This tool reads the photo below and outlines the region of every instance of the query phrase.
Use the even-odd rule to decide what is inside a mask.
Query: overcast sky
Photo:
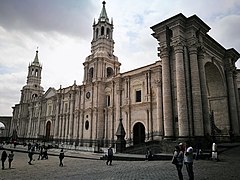
[[[83,63],[90,52],[92,36],[92,26],[94,18],[97,20],[100,14],[102,7],[102,0],[0,0],[0,116],[7,115],[12,115],[12,107],[19,103],[21,90],[26,83],[28,69],[28,65],[34,60],[36,48],[39,47],[39,58],[40,62],[43,66],[42,73],[42,85],[46,92],[50,86],[58,89],[61,85],[64,87],[71,86],[76,79],[78,85],[82,85],[83,75]],[[151,36],[152,32],[150,27],[179,13],[183,13],[187,17],[191,16],[195,14],[211,27],[209,35],[226,48],[234,48],[240,53],[240,0],[153,0],[149,1],[143,0],[106,0],[106,9],[109,18],[113,18],[114,29],[113,36],[115,43],[115,51],[114,53],[122,64],[120,72],[124,72],[158,61],[157,52],[158,41]],[[240,63],[236,65],[240,68]]]

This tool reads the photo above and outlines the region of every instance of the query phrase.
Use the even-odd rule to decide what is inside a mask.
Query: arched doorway
[[[0,122],[0,137],[4,137],[4,131],[6,127],[5,127],[4,123]]]
[[[49,120],[46,125],[46,140],[49,140],[50,136],[51,124],[51,122]]]
[[[145,142],[145,128],[143,124],[139,122],[135,124],[133,128],[133,144],[135,145],[140,144]]]

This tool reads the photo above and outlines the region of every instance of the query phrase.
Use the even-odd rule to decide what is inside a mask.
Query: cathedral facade
[[[222,139],[228,139],[233,136],[239,136],[240,130],[240,123],[239,98],[236,81],[236,68],[235,63],[240,56],[236,50],[224,48],[207,34],[211,28],[195,15],[187,18],[183,14],[179,14],[151,27],[153,31],[153,36],[159,43],[159,60],[143,67],[122,73],[120,71],[121,64],[114,54],[113,21],[108,18],[104,2],[98,21],[93,23],[93,36],[91,44],[91,54],[85,59],[83,84],[79,86],[75,83],[68,87],[62,87],[58,89],[50,88],[45,92],[41,86],[41,75],[42,67],[39,61],[37,51],[34,60],[28,68],[27,84],[22,88],[20,102],[13,107],[13,117],[11,127],[11,133],[17,134],[18,138],[39,139],[43,138],[53,141],[73,143],[77,146],[93,146],[96,142],[101,146],[107,146],[114,143],[117,139],[116,134],[121,119],[126,134],[124,138],[129,146],[151,141],[160,141],[166,139],[175,139],[204,138],[213,135]]]

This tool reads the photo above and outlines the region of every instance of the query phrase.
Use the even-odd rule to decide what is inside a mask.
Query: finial
[[[104,7],[106,3],[106,2],[104,0],[102,3]]]

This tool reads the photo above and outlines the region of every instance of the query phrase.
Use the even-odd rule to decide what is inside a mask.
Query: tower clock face
[[[90,98],[90,94],[89,90],[86,94],[86,98],[89,99]]]

